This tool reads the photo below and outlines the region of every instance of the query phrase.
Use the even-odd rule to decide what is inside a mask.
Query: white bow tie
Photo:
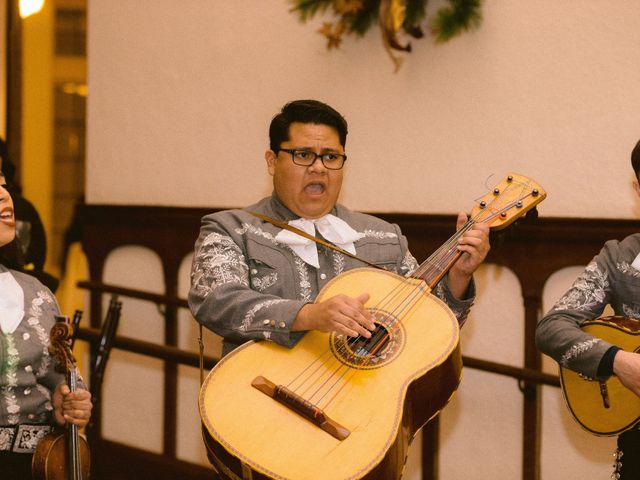
[[[4,334],[8,334],[13,333],[20,323],[24,315],[24,292],[13,276],[10,272],[0,273],[0,327]]]
[[[355,255],[356,253],[354,242],[361,238],[362,234],[358,233],[344,221],[334,215],[328,214],[319,219],[312,220],[301,218],[287,222],[292,226],[304,231],[311,236],[315,236],[315,229],[328,241]],[[275,237],[276,241],[286,244],[304,261],[315,268],[319,268],[319,263],[316,242],[290,231],[282,229]]]

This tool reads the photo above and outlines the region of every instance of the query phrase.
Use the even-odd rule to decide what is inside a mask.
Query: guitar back
[[[613,376],[608,379],[601,388],[600,382],[583,378],[576,373],[564,367],[560,367],[560,378],[564,397],[567,405],[572,415],[582,428],[591,433],[602,436],[612,436],[617,435],[633,427],[640,419],[640,398],[624,386],[617,377]],[[640,338],[639,323],[620,317],[607,317],[596,320],[586,322],[581,326],[585,332],[602,339],[627,351],[640,351]]]

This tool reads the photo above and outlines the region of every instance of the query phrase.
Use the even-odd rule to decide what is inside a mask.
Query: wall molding
[[[623,238],[640,230],[640,222],[633,220],[558,218],[540,218],[530,215],[504,231],[492,232],[492,248],[486,262],[504,266],[512,270],[521,284],[525,309],[524,324],[524,362],[522,372],[524,380],[520,383],[524,398],[523,430],[523,480],[537,480],[540,476],[541,383],[546,383],[530,373],[541,373],[541,357],[534,345],[535,327],[540,315],[544,285],[553,273],[568,266],[586,265],[607,240]],[[100,286],[106,258],[111,251],[124,245],[139,245],[153,250],[162,261],[165,289],[165,347],[177,346],[177,278],[180,266],[186,256],[191,253],[199,231],[201,217],[221,209],[114,205],[82,205],[78,211],[83,228],[82,243],[89,262],[91,299],[91,327],[99,328],[102,316],[102,297],[106,290]],[[420,261],[425,259],[454,233],[455,216],[372,212],[377,216],[399,225],[408,239],[411,252]],[[184,462],[176,461],[177,363],[166,360],[164,396],[164,437],[163,454],[147,464],[157,479],[174,478],[185,470]],[[437,480],[438,423],[434,421],[427,425],[423,434],[423,478]],[[153,457],[122,445],[108,443],[109,451],[117,447],[124,462],[133,461],[139,462]],[[101,455],[101,445],[107,445],[100,436],[99,411],[94,433],[95,455]],[[469,359],[468,368],[479,368],[499,374],[519,374],[513,371],[500,373],[500,368],[487,369],[476,359]]]

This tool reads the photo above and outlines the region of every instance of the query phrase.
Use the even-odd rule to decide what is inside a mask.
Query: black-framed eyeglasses
[[[294,164],[301,166],[312,166],[319,157],[326,169],[333,170],[338,170],[342,169],[347,158],[346,154],[334,153],[332,152],[319,154],[310,150],[294,149],[286,149],[282,148],[281,151],[291,154]]]

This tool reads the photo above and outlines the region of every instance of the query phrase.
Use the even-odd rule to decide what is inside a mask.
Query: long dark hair
[[[0,247],[0,264],[8,268],[16,270],[22,270],[23,262],[21,258],[21,254],[16,241],[14,240],[6,245]]]

